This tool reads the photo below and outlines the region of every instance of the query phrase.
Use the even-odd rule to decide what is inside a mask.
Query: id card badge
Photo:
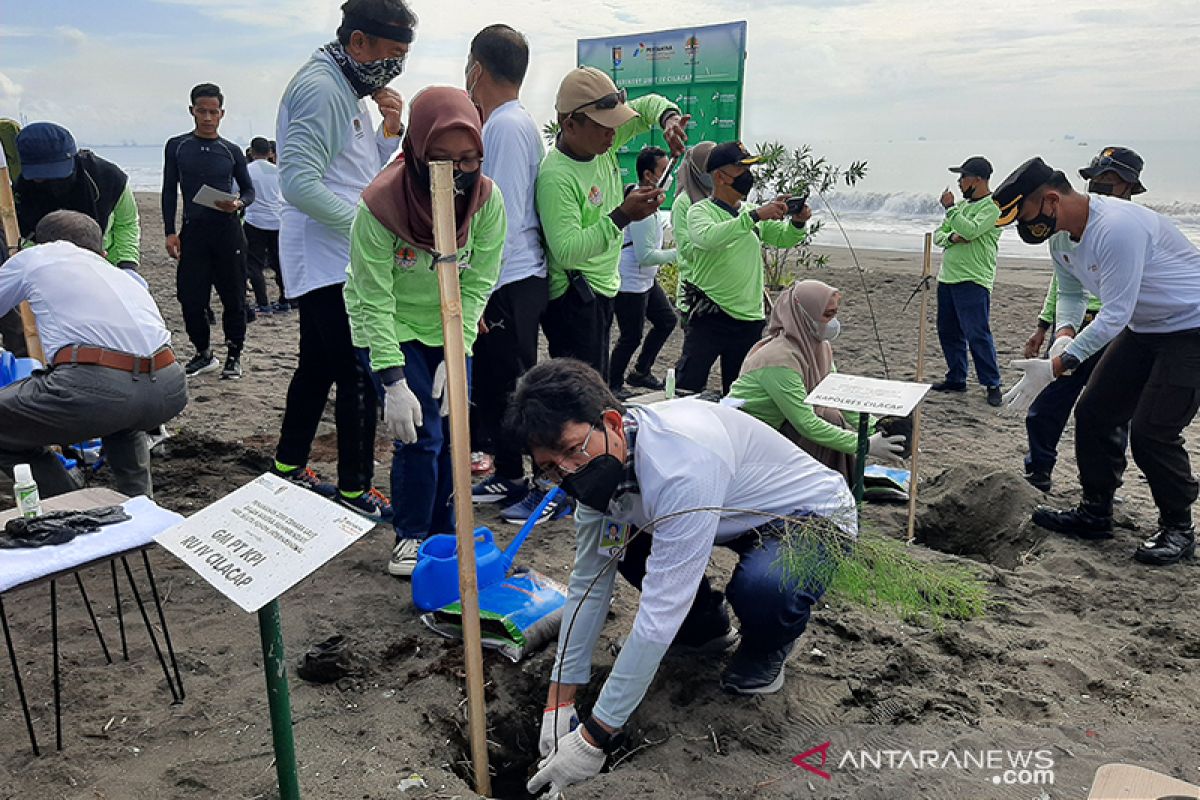
[[[611,558],[622,551],[628,539],[630,528],[629,524],[607,518],[603,519],[599,544],[597,551],[600,555]]]

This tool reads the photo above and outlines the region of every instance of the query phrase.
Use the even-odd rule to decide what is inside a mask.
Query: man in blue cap
[[[103,231],[105,255],[111,264],[128,269],[137,269],[140,257],[140,234],[138,210],[127,176],[119,167],[87,150],[79,150],[69,130],[52,122],[36,122],[25,127],[15,138],[22,166],[21,174],[14,187],[20,233],[23,238],[31,240],[38,224],[48,213],[58,210],[78,211],[94,219]]]

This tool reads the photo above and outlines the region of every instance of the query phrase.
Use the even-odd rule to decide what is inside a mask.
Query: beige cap
[[[560,84],[556,98],[556,113],[565,114],[579,111],[598,124],[610,128],[616,128],[636,117],[637,113],[624,102],[619,102],[612,108],[598,108],[592,103],[608,96],[616,94],[618,90],[612,79],[604,72],[593,67],[579,67],[568,73]]]

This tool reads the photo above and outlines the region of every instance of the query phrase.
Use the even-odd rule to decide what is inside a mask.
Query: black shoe
[[[767,694],[777,692],[782,688],[784,681],[784,665],[795,644],[794,640],[783,647],[767,651],[750,649],[744,640],[731,658],[721,678],[722,688],[731,693],[745,695]]]
[[[623,403],[635,396],[635,392],[628,388],[612,389],[610,386],[610,390],[615,398]]]
[[[184,366],[186,377],[193,377],[210,372],[214,371],[220,368],[220,363],[211,350],[199,352]]]
[[[1003,396],[1000,386],[991,386],[986,389],[987,402],[989,406],[996,407],[1000,407],[1003,403]]]
[[[625,381],[631,386],[647,389],[653,391],[664,390],[664,383],[649,373],[641,373],[635,370],[628,373]]]
[[[233,355],[229,355],[226,360],[221,375],[221,379],[232,380],[239,380],[242,376],[242,367],[240,363],[240,357]]]
[[[1027,469],[1024,475],[1024,479],[1032,486],[1042,492],[1046,493],[1050,492],[1052,484],[1050,472]]]
[[[1181,526],[1171,526],[1163,524],[1154,536],[1142,543],[1134,553],[1134,559],[1145,564],[1157,566],[1171,565],[1193,557],[1195,553],[1195,535],[1193,525]]]
[[[244,309],[245,322],[248,324],[256,321],[257,315],[254,307],[247,305]]]
[[[947,381],[942,381],[933,384],[930,388],[934,391],[943,392],[950,392],[963,393],[967,391],[967,387],[965,383],[955,383]]]
[[[1081,503],[1075,508],[1067,510],[1058,510],[1045,506],[1037,506],[1032,515],[1032,521],[1037,525],[1048,530],[1089,540],[1100,540],[1112,538],[1113,522],[1110,504],[1106,510],[1100,505],[1091,504],[1085,501]]]

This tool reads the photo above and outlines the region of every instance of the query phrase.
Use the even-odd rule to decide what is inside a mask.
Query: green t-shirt
[[[671,222],[676,251],[676,264],[678,278],[676,292],[676,306],[683,312],[687,311],[683,298],[683,289],[684,281],[691,281],[689,259],[691,251],[691,243],[687,225],[687,213],[692,204],[690,197],[686,192],[681,190],[677,194],[674,200],[671,211]]]
[[[939,282],[949,284],[967,282],[974,282],[991,291],[995,280],[998,246],[1001,229],[995,226],[1001,213],[999,208],[990,195],[976,200],[963,200],[947,210],[945,220],[935,234],[933,242],[944,249],[941,269],[938,276]],[[955,232],[967,242],[951,243],[950,238]]]
[[[1039,319],[1054,327],[1058,295],[1057,273],[1054,273],[1051,279]],[[1052,254],[1056,252],[1073,252],[1076,246],[1071,240],[1069,234],[1065,231],[1058,231],[1049,239],[1049,248]],[[1088,301],[1087,310],[1093,314],[1098,313],[1101,307],[1099,298],[1087,292]]]
[[[751,371],[741,376],[732,385],[728,395],[743,402],[742,410],[778,430],[787,422],[804,438],[817,444],[846,454],[856,454],[858,413],[846,411],[841,412],[850,427],[841,428],[818,416],[811,405],[806,404],[807,391],[803,378],[796,370],[776,365]]]
[[[568,284],[566,270],[580,271],[586,278],[594,292],[606,297],[615,297],[620,285],[618,266],[624,234],[608,216],[624,199],[618,155],[620,147],[636,136],[649,131],[668,110],[679,111],[676,106],[660,95],[651,94],[629,101],[629,105],[639,116],[616,129],[613,144],[608,151],[587,161],[577,161],[555,147],[551,148],[542,161],[536,181],[536,205],[547,247],[549,296],[552,300],[564,295]]]
[[[402,240],[380,223],[361,200],[351,228],[350,259],[344,293],[354,346],[369,348],[372,369],[376,371],[405,364],[399,344],[415,340],[435,348],[444,345],[439,285],[431,254]],[[495,185],[488,200],[471,219],[466,245],[458,250],[462,302],[463,330],[467,353],[471,353],[484,307],[498,278],[507,229],[506,213],[500,189]]]
[[[791,247],[800,243],[806,235],[805,229],[794,225],[788,220],[755,222],[750,213],[752,209],[745,202],[735,214],[711,197],[691,205],[687,213],[687,226],[690,245],[689,266],[692,282],[734,319],[749,321],[764,319],[763,304],[764,285],[762,243],[781,248]]]

